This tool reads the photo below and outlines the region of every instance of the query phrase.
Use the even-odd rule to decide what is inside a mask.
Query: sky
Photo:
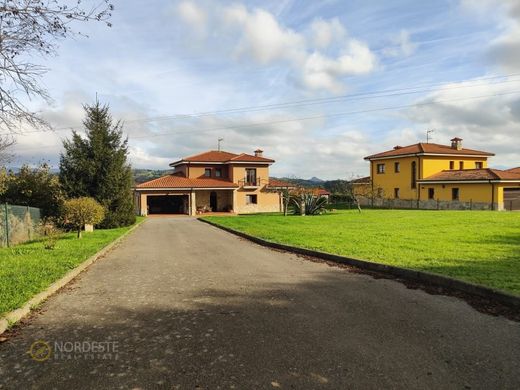
[[[58,42],[57,55],[42,61],[49,70],[42,80],[53,99],[50,104],[36,100],[31,102],[54,127],[54,131],[36,132],[28,127],[16,137],[12,167],[45,161],[58,168],[63,139],[70,137],[72,128],[82,132],[83,104],[92,104],[97,96],[101,103],[109,104],[114,119],[123,121],[130,148],[129,160],[134,168],[167,169],[169,163],[182,157],[217,148],[217,139],[223,137],[222,150],[251,153],[258,148],[277,162],[271,167],[271,176],[332,179],[368,176],[368,164],[362,157],[394,147],[426,141],[426,130],[433,130],[431,142],[446,144],[455,136],[463,138],[463,147],[497,153],[489,165],[498,168],[520,166],[520,2],[515,0],[442,0],[426,2],[409,0],[242,1],[185,1],[146,0],[146,7],[138,0],[115,0],[111,28],[92,22],[73,26],[85,35]]]

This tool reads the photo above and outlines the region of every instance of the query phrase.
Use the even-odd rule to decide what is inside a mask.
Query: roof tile
[[[419,143],[402,147],[397,147],[394,149],[364,157],[368,160],[383,157],[389,157],[419,153],[442,154],[465,155],[471,155],[494,156],[494,154],[492,153],[464,148],[460,150],[455,149],[450,146],[431,143]]]
[[[239,187],[238,185],[230,181],[226,180],[211,178],[199,178],[193,179],[180,176],[170,175],[165,176],[142,183],[136,186],[137,189],[156,188],[230,188],[230,189]]]

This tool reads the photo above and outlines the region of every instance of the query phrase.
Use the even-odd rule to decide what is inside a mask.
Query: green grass
[[[10,248],[0,248],[0,314],[5,313],[20,307],[37,294],[42,291],[69,271],[73,269],[94,254],[129,230],[131,226],[122,228],[102,230],[97,228],[93,233],[84,233],[82,239],[76,239],[76,233],[66,233],[58,242],[55,249],[51,250],[44,249],[42,242],[37,240]],[[141,222],[143,217],[138,217],[137,223]]]
[[[361,214],[354,210],[345,210],[318,216],[269,216],[207,217],[206,219],[271,241],[392,265],[441,274],[514,293],[520,295],[520,213],[510,212],[388,210],[364,210]]]

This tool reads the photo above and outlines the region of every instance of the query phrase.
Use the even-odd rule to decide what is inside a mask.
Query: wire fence
[[[360,206],[363,208],[388,209],[411,209],[434,210],[498,210],[498,205],[497,204],[481,202],[475,202],[471,201],[467,202],[459,201],[451,201],[429,200],[425,201],[415,200],[393,199],[369,199],[363,198],[360,202]],[[357,209],[357,204],[353,202],[338,202],[336,203],[329,203],[328,208],[333,209]],[[508,210],[506,203],[504,209]]]
[[[29,207],[30,206],[11,205],[6,203],[4,204],[0,204],[0,246],[5,247],[11,246],[32,240],[37,237],[37,228],[41,220],[41,213],[39,208]]]

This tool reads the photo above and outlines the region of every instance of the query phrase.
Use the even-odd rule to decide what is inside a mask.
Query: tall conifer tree
[[[114,124],[107,105],[101,105],[98,100],[94,105],[85,105],[86,118],[83,123],[85,128],[85,138],[73,130],[72,139],[63,141],[64,151],[60,157],[60,180],[67,195],[74,198],[88,196],[94,198],[106,208],[106,215],[100,226],[108,228],[131,225],[135,220],[133,203],[132,186],[133,182],[131,168],[127,160],[128,152],[127,139],[123,139],[123,130],[120,120]]]

